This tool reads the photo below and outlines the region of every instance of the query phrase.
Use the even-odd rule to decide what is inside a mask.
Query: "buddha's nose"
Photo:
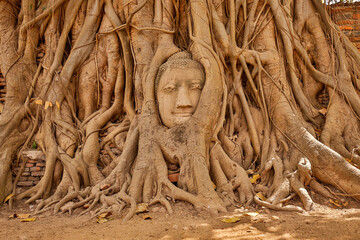
[[[179,89],[177,96],[176,103],[176,108],[191,108],[192,106],[192,105],[189,94],[188,90],[184,87],[182,85]]]

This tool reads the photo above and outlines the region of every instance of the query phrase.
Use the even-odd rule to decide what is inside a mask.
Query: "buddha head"
[[[205,82],[205,75],[203,67],[199,62],[191,59],[190,53],[184,52],[179,52],[170,57],[165,63],[160,66],[155,83],[155,92],[158,104],[160,117],[165,126],[170,127],[183,123],[190,119],[197,107],[203,86]]]

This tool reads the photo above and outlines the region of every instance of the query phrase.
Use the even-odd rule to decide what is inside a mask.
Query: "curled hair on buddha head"
[[[200,70],[203,74],[203,78],[205,78],[205,73],[203,65],[196,61],[191,58],[191,54],[188,52],[184,51],[171,55],[173,56],[169,57],[167,61],[160,66],[155,80],[155,96],[156,94],[158,85],[163,74],[167,69],[176,68],[196,68]]]

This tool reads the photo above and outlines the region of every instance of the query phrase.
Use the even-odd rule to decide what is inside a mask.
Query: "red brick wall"
[[[360,50],[360,2],[354,2],[356,3],[340,4],[335,4],[328,7],[329,9],[329,13],[332,18],[339,26],[342,31],[348,36],[349,40],[353,42],[356,47]]]
[[[45,156],[41,151],[37,150],[26,150],[22,152],[21,160],[18,165],[19,166],[16,166],[16,162],[14,162],[13,175],[14,179],[22,163],[22,161],[26,161],[26,163],[23,174],[21,176],[17,185],[17,186],[22,187],[30,187],[36,185],[44,174],[45,168]]]

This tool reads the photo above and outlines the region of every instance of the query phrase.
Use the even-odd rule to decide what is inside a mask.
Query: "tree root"
[[[284,211],[298,212],[301,213],[304,211],[303,209],[297,206],[293,206],[289,205],[285,206],[281,206],[275,205],[265,201],[263,201],[257,196],[255,196],[254,199],[255,203],[259,205],[273,210]]]

